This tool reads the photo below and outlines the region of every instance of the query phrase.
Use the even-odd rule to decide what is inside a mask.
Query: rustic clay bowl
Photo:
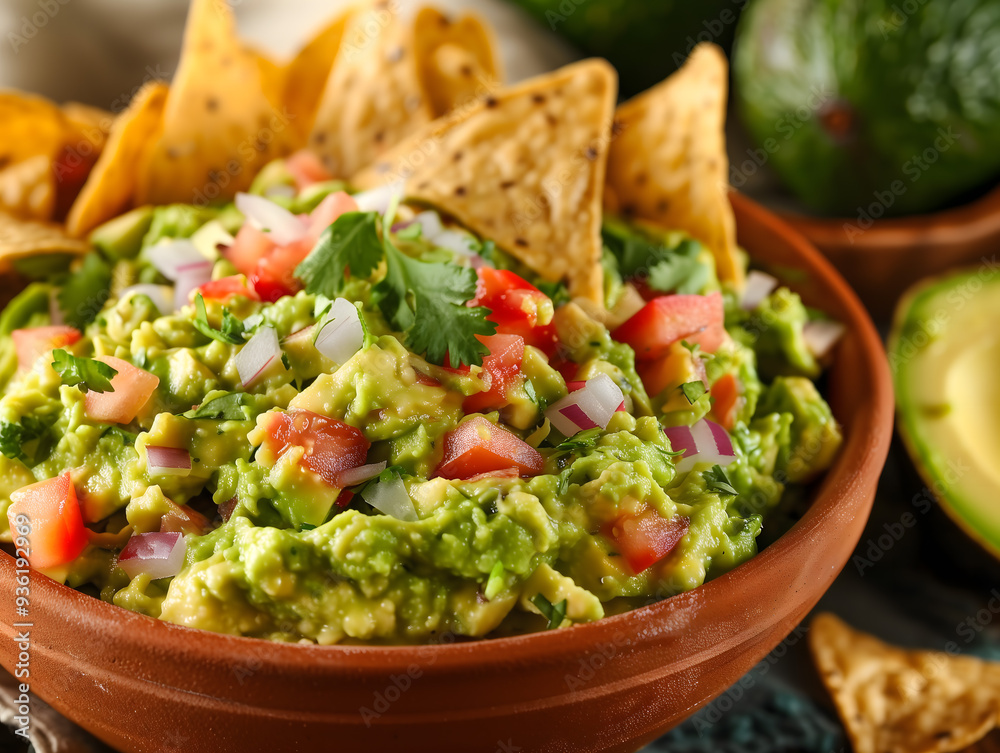
[[[922,278],[935,275],[954,267],[976,262],[985,256],[992,257],[1000,246],[1000,186],[977,200],[956,208],[924,215],[889,219],[876,219],[868,229],[860,229],[856,218],[821,218],[790,214],[783,215],[784,219],[821,250],[852,286],[875,318],[889,318],[897,301],[905,290]]]
[[[414,647],[361,647],[276,644],[203,632],[153,620],[103,603],[35,574],[30,581],[30,690],[68,717],[121,751],[207,753],[335,750],[488,753],[517,750],[576,753],[637,750],[725,690],[773,649],[802,619],[844,566],[863,530],[890,441],[893,405],[890,377],[880,341],[867,316],[848,286],[804,239],[770,213],[742,196],[734,195],[741,243],[773,270],[787,270],[788,280],[814,305],[821,306],[848,326],[830,375],[830,399],[847,439],[834,467],[817,486],[810,510],[790,531],[748,563],[694,591],[596,623],[527,636],[457,644]],[[14,562],[0,553],[0,662],[10,671],[18,661],[14,624]]]

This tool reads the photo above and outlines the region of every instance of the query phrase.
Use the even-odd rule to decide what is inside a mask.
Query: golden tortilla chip
[[[614,69],[604,61],[592,58],[518,84],[441,119],[393,150],[390,154],[355,177],[354,184],[366,189],[405,178],[405,196],[443,210],[483,237],[489,238],[548,280],[568,280],[571,294],[598,302],[602,301],[601,242],[601,197],[617,80]]]
[[[293,136],[288,117],[281,107],[281,78],[269,76],[260,56],[244,47],[237,36],[233,14],[225,0],[192,0],[180,62],[164,110],[162,136],[152,149],[146,174],[140,177],[137,204],[182,202],[200,205],[233,197],[237,191],[246,190],[263,165],[287,152],[286,144]]]
[[[22,220],[0,210],[0,273],[10,269],[12,262],[20,258],[45,253],[60,253],[81,254],[86,252],[89,247],[87,243],[69,236],[57,224]]]
[[[856,753],[947,753],[960,750],[982,738],[996,726],[1000,717],[1000,665],[975,658],[928,651],[906,651],[889,645],[871,636],[854,630],[831,614],[821,614],[813,620],[810,632],[810,648],[823,680],[834,700]]]
[[[106,110],[88,105],[74,102],[70,102],[62,105],[62,110],[68,120],[74,128],[77,136],[87,142],[99,152],[105,144],[114,120],[114,115]]]
[[[626,217],[650,221],[664,228],[684,230],[705,244],[713,253],[720,278],[742,284],[742,267],[737,258],[735,220],[728,198],[728,164],[724,132],[727,92],[727,63],[723,52],[715,45],[704,43],[697,46],[683,67],[661,83],[620,106],[615,115],[616,134],[609,152],[605,204],[608,210]]]
[[[465,15],[454,22],[435,8],[425,7],[418,13],[414,22],[415,56],[419,76],[436,118],[466,103],[485,96],[500,84],[502,77],[493,39],[488,29],[476,15]]]
[[[131,207],[137,190],[144,154],[155,140],[161,126],[164,108],[168,97],[169,87],[163,82],[149,82],[138,93],[125,111],[115,120],[107,146],[88,178],[84,187],[71,209],[67,221],[67,230],[72,236],[83,236],[101,224],[123,213]]]
[[[413,50],[413,29],[400,22],[392,3],[383,1],[358,10],[349,20],[339,53],[327,80],[307,146],[320,157],[328,171],[336,177],[346,177],[377,159],[390,148],[432,120],[431,108],[419,84]]]
[[[56,198],[55,179],[52,167],[52,161],[47,155],[37,155],[0,170],[0,211],[5,210],[25,219],[44,220],[50,219],[54,212]]]

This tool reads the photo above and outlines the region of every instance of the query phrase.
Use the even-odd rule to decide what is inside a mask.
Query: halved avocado
[[[895,383],[899,432],[919,473],[946,513],[971,537],[1000,559],[1000,326],[1000,265],[986,260],[980,267],[962,270],[922,282],[910,290],[899,303],[889,340],[889,359]]]

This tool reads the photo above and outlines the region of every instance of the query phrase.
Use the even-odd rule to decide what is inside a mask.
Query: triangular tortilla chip
[[[191,0],[181,59],[165,106],[162,137],[152,149],[147,174],[141,175],[137,203],[162,204],[176,202],[203,204],[232,197],[237,191],[246,190],[262,166],[272,159],[287,153],[286,143],[292,136],[289,120],[281,107],[280,79],[273,82],[262,68],[260,56],[245,48],[237,36],[233,14],[225,0]]]
[[[83,139],[99,152],[103,149],[114,120],[114,115],[106,110],[88,105],[74,102],[68,102],[62,106],[62,111],[74,128],[78,138]]]
[[[50,219],[54,212],[56,198],[55,181],[51,158],[45,155],[37,155],[0,170],[0,210],[5,210],[25,219],[44,220]]]
[[[602,299],[601,248],[601,196],[617,79],[613,68],[602,59],[585,60],[498,92],[495,96],[460,110],[432,124],[354,178],[354,184],[366,189],[405,178],[405,196],[440,208],[482,236],[491,240],[549,280],[568,280],[571,293],[599,303]]]
[[[169,91],[168,85],[161,82],[148,82],[136,95],[126,110],[115,120],[109,141],[72,208],[67,219],[67,230],[72,236],[83,236],[99,225],[123,213],[131,207],[138,185],[138,177],[141,173],[143,156],[150,144],[154,143],[162,124],[162,118]]]
[[[810,644],[814,659],[851,739],[854,753],[947,753],[960,750],[980,739],[996,726],[1000,715],[1000,665],[975,658],[928,651],[906,651],[889,645],[869,635],[853,630],[832,614],[820,614],[813,620],[810,631]]]
[[[0,273],[8,271],[13,261],[25,257],[45,253],[61,253],[82,254],[89,249],[88,243],[70,237],[57,224],[22,220],[4,212],[0,212]]]
[[[401,23],[391,2],[379,2],[359,10],[350,18],[340,50],[325,86],[308,144],[309,149],[319,155],[328,171],[336,177],[346,177],[374,161],[390,148],[432,120],[431,110],[419,84],[413,50],[412,28]]]
[[[698,45],[682,68],[661,83],[620,106],[615,115],[616,134],[609,152],[605,204],[609,211],[631,218],[650,221],[664,228],[684,230],[705,244],[713,252],[720,278],[742,285],[742,269],[736,253],[735,219],[728,198],[728,164],[724,132],[727,92],[727,63],[723,52],[715,45],[704,43]]]
[[[299,136],[299,146],[304,145],[312,128],[323,91],[333,65],[341,46],[351,13],[347,12],[337,17],[313,37],[286,66],[283,100],[287,109],[294,117],[292,124]]]
[[[502,77],[493,39],[488,29],[478,17],[470,14],[453,21],[436,9],[427,7],[420,10],[414,21],[415,55],[419,76],[435,116],[439,117],[468,102],[486,96],[501,83]]]

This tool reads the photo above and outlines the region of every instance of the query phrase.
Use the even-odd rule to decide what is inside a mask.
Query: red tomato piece
[[[253,288],[263,301],[274,302],[286,295],[291,295],[301,288],[301,283],[294,275],[295,269],[308,255],[312,249],[312,243],[307,237],[294,243],[276,248],[258,263],[255,271],[250,278]]]
[[[739,380],[731,373],[727,373],[718,379],[712,386],[710,392],[713,402],[711,413],[724,428],[731,430],[734,425],[743,400],[741,392],[741,386]]]
[[[70,326],[57,325],[14,330],[11,334],[14,344],[20,370],[30,370],[41,356],[53,350],[71,345],[79,340],[81,336],[80,331]]]
[[[303,464],[332,486],[336,486],[336,476],[342,471],[365,465],[370,443],[359,429],[337,420],[308,411],[292,411],[285,413],[267,413],[263,427],[267,434],[264,445],[278,457],[294,445],[305,449]]]
[[[612,334],[615,339],[631,346],[635,351],[638,359],[647,360],[662,357],[673,343],[684,340],[701,345],[703,350],[710,353],[715,351],[725,339],[723,301],[718,291],[706,295],[670,295],[656,298],[616,329]]]
[[[110,380],[114,391],[102,393],[88,391],[85,396],[84,406],[86,414],[93,419],[100,422],[128,424],[135,418],[152,396],[159,384],[158,377],[121,359],[109,356],[99,356],[95,359],[113,367],[118,373]]]
[[[497,324],[498,333],[521,336],[527,345],[538,347],[551,357],[557,346],[557,335],[554,323],[540,324],[539,318],[542,308],[550,305],[547,296],[536,287],[511,271],[482,267],[477,270],[478,278],[476,297],[469,302],[469,306],[486,306],[492,312],[487,318]]]
[[[258,263],[272,252],[276,246],[268,235],[253,227],[249,222],[245,222],[236,235],[234,242],[223,252],[223,256],[233,264],[239,272],[249,277],[256,271]]]
[[[339,191],[326,196],[313,210],[308,217],[308,226],[307,235],[310,240],[310,251],[314,246],[324,231],[342,215],[348,212],[358,211],[358,204],[347,192]]]
[[[66,472],[61,476],[32,484],[10,493],[11,504],[7,512],[8,520],[15,542],[18,537],[18,517],[24,515],[30,522],[30,532],[26,537],[29,543],[27,559],[34,568],[49,568],[66,564],[76,559],[89,541],[70,474]]]
[[[637,515],[626,514],[621,516],[605,529],[605,533],[614,543],[634,573],[638,574],[644,571],[670,554],[687,533],[690,522],[688,518],[677,515],[669,519],[663,518],[655,509],[648,509]]]
[[[468,396],[462,404],[466,413],[482,412],[501,408],[510,403],[507,396],[510,388],[523,380],[521,369],[524,354],[525,342],[520,336],[507,334],[496,334],[476,337],[490,349],[490,354],[483,359],[484,379],[488,379],[488,390]]]
[[[53,172],[56,183],[56,197],[54,213],[54,219],[61,220],[65,218],[82,189],[98,157],[97,150],[90,148],[88,156],[83,156],[80,149],[64,147],[57,157],[53,164]]]
[[[558,371],[567,383],[575,380],[575,377],[579,370],[579,364],[558,354],[550,359],[550,365]]]
[[[254,300],[259,300],[257,293],[250,289],[247,278],[242,275],[233,275],[209,282],[199,287],[198,290],[206,300],[228,301],[231,297],[244,297]]]
[[[522,476],[537,475],[542,471],[544,460],[539,452],[511,432],[492,423],[484,417],[478,416],[464,422],[444,436],[443,458],[436,471],[436,475],[451,479],[469,479],[478,475],[494,473],[515,467]]]
[[[300,191],[316,183],[332,180],[333,176],[329,173],[316,154],[308,150],[301,150],[288,157],[285,163],[286,168],[295,181],[296,187]]]

